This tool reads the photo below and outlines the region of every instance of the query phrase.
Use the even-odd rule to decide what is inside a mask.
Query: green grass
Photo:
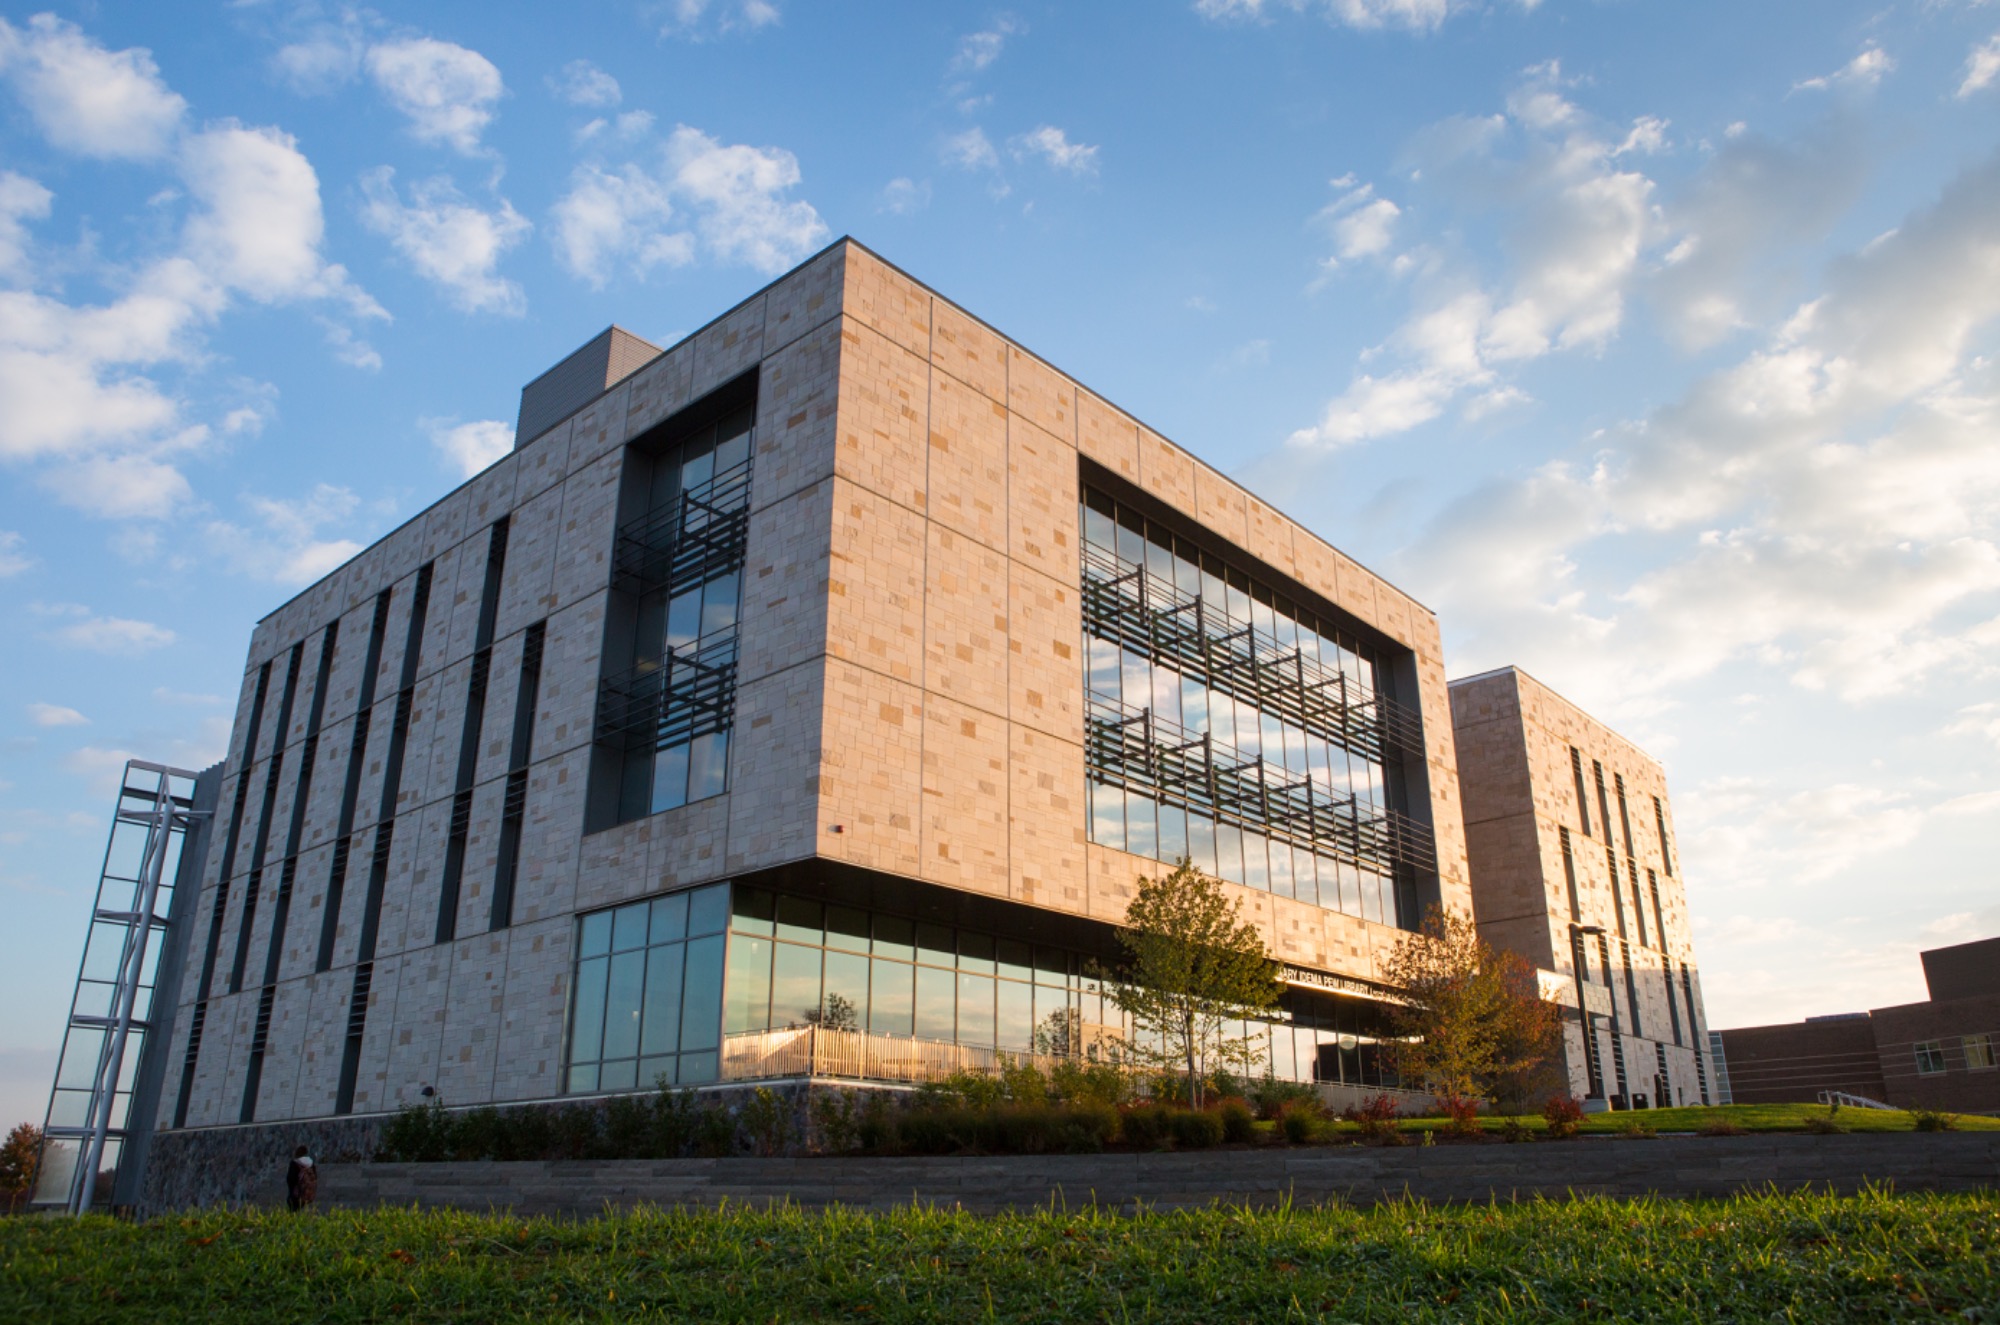
[[[1633,1124],[1661,1132],[1697,1132],[1718,1121],[1727,1121],[1749,1133],[1804,1132],[1810,1120],[1828,1118],[1826,1106],[1807,1104],[1700,1106],[1587,1114],[1580,1127],[1584,1134],[1618,1135]],[[1832,1117],[1840,1126],[1854,1133],[1913,1132],[1916,1124],[1913,1115],[1905,1111],[1844,1108]],[[2000,1131],[2000,1118],[1955,1113],[1955,1127],[1961,1131]],[[1441,1118],[1405,1119],[1400,1125],[1403,1130],[1417,1132],[1443,1128],[1447,1121]],[[1538,1133],[1546,1129],[1544,1119],[1537,1114],[1521,1116],[1520,1123]],[[1488,1116],[1483,1119],[1488,1131],[1496,1131],[1504,1120]],[[1355,1131],[1351,1123],[1342,1125],[1346,1131]]]
[[[1945,1313],[1989,1321],[2000,1293],[2000,1197],[1866,1194],[1848,1198],[1764,1195],[1704,1202],[1586,1200],[1440,1208],[1410,1201],[1371,1209],[1210,1210],[1125,1217],[1082,1210],[982,1218],[953,1212],[647,1211],[578,1223],[392,1209],[307,1216],[222,1211],[133,1225],[104,1218],[0,1220],[0,1320],[41,1322],[149,1320],[350,1322],[366,1320],[561,1321],[605,1319],[941,1321],[1470,1321],[1503,1319],[1862,1320]]]

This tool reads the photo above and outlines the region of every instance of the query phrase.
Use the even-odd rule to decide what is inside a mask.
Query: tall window
[[[1591,837],[1591,825],[1588,798],[1580,753],[1574,746],[1570,750],[1580,828],[1584,836]]]
[[[619,531],[613,587],[631,612],[630,668],[607,676],[601,686],[597,740],[620,755],[617,821],[641,817],[721,794],[726,788],[738,649],[738,621],[750,494],[752,408],[743,407],[674,441],[656,454],[634,453],[626,493],[642,512]]]
[[[719,1020],[729,886],[715,885],[585,915],[578,920],[578,955],[572,1004],[567,1089],[573,1092],[650,1088],[663,1077],[668,1084],[696,1084],[717,1079]]]
[[[1422,749],[1418,717],[1386,695],[1386,671],[1373,647],[1179,535],[1093,489],[1083,506],[1084,658],[1092,841],[1171,863],[1184,857],[1218,877],[1386,924],[1416,923],[1415,878],[1436,868],[1428,830],[1404,816],[1400,756]]]

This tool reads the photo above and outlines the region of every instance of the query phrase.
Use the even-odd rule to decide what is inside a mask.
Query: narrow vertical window
[[[1670,879],[1674,874],[1674,867],[1664,815],[1664,808],[1661,799],[1655,795],[1652,799],[1656,818],[1656,825],[1664,871]]]
[[[239,992],[242,988],[269,843],[270,831],[284,765],[284,757],[302,662],[304,645],[302,640],[291,649],[277,717],[273,752],[267,771],[264,794],[253,844],[250,870],[246,883],[237,939],[228,985],[230,994]]]
[[[1609,804],[1603,767],[1601,761],[1593,760],[1592,765],[1600,822],[1603,823],[1607,846],[1612,843],[1612,833]],[[1615,891],[1617,874],[1614,868],[1612,879]]]
[[[454,788],[454,802],[442,872],[434,941],[443,944],[455,938],[465,855],[468,841],[474,781],[492,660],[492,645],[503,578],[510,522],[505,516],[491,527],[485,574],[468,684]]]
[[[1581,829],[1584,836],[1588,837],[1592,835],[1589,805],[1580,753],[1575,747],[1570,747],[1578,815]]]
[[[1625,850],[1628,856],[1634,853],[1633,839],[1629,816],[1625,785],[1621,774],[1614,773],[1614,785]]]
[[[546,621],[532,624],[525,633],[509,759],[509,770],[503,806],[501,832],[488,930],[504,929],[512,924],[521,835],[523,829],[534,721],[539,701],[539,691],[546,632]]]
[[[1667,928],[1665,923],[1657,872],[1649,868],[1646,872],[1650,897],[1653,907],[1658,946],[1663,952],[1668,949]]]
[[[1570,833],[1567,826],[1561,826],[1559,831],[1562,859],[1566,884],[1570,918],[1573,922],[1580,920],[1580,896]]]
[[[320,937],[314,970],[323,972],[331,968],[351,851],[351,839],[361,779],[365,767],[369,728],[392,592],[384,589],[377,595],[360,680],[341,803],[339,808],[329,880],[323,902]]]
[[[1637,865],[1628,854],[1626,864],[1638,934],[1638,940],[1641,947],[1651,947],[1655,945],[1650,941],[1644,901],[1639,889]]]

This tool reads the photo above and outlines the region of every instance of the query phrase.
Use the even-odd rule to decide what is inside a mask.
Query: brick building
[[[1840,1092],[1897,1106],[2000,1114],[2000,937],[1922,952],[1929,1000],[1791,1023],[1720,1030],[1734,1103],[1813,1102],[1824,1092]]]
[[[1450,693],[1475,918],[1482,936],[1498,947],[1519,953],[1541,971],[1544,993],[1565,1009],[1565,1065],[1575,1094],[1618,1108],[1710,1103],[1711,1093],[1702,997],[1664,774],[1657,761],[1520,669],[1508,668],[1451,682]]]

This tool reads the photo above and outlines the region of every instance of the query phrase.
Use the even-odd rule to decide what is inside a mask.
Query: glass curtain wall
[[[720,1015],[729,887],[719,884],[592,913],[579,917],[566,1086],[571,1093],[652,1088],[662,1076],[669,1084],[697,1084],[717,1079]]]
[[[734,697],[738,623],[750,487],[752,409],[745,408],[697,432],[652,460],[646,512],[619,532],[616,582],[638,600],[633,669],[606,680],[600,702],[599,737],[625,749],[619,815],[620,821],[657,813],[724,792]]]
[[[1396,811],[1402,795],[1396,749],[1414,739],[1415,718],[1382,693],[1380,660],[1370,647],[1184,539],[1097,491],[1088,491],[1082,511],[1091,840],[1171,864],[1185,858],[1212,875],[1387,925],[1414,925],[1413,869],[1433,864],[1426,832]]]

